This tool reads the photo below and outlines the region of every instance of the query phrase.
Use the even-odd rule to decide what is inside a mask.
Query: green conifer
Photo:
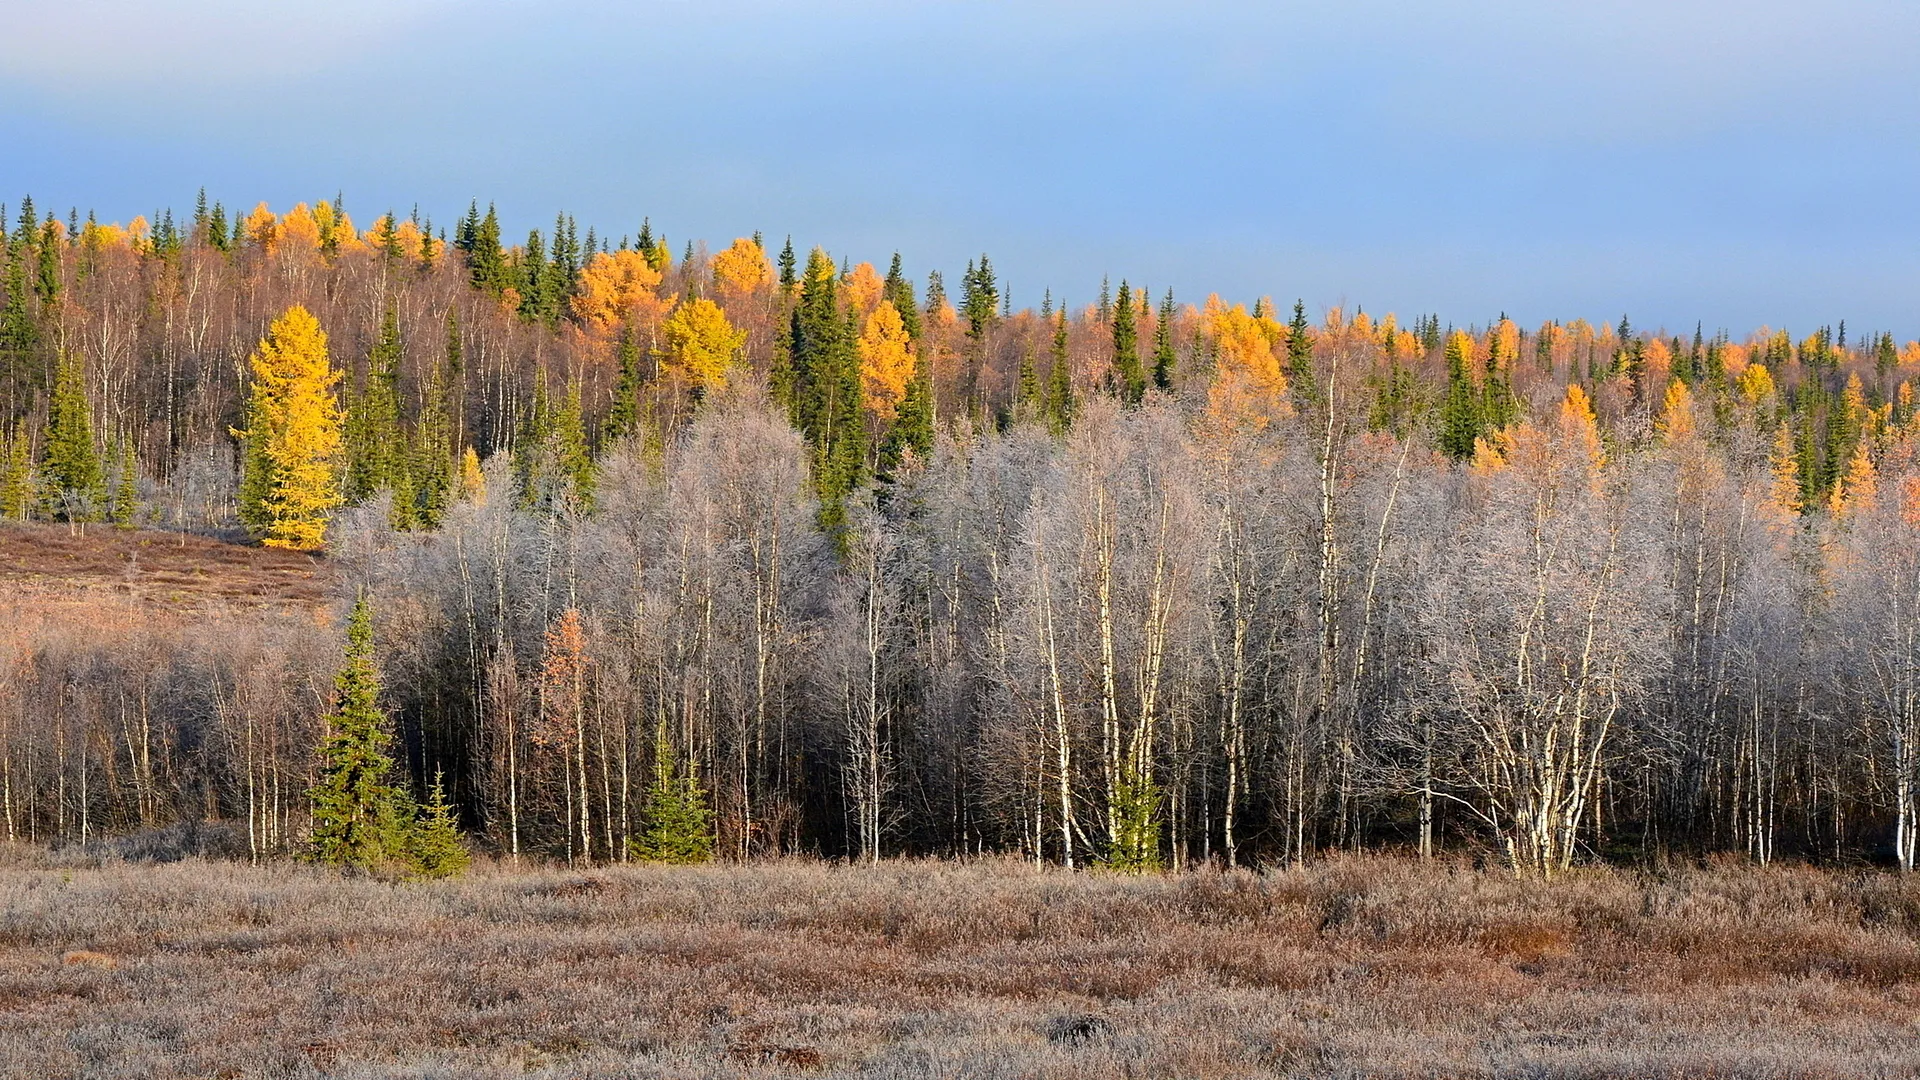
[[[428,798],[411,827],[407,847],[407,860],[414,876],[427,879],[436,879],[457,876],[466,870],[470,863],[470,855],[461,836],[454,810],[446,796],[442,772],[436,771],[433,783],[428,787]]]
[[[1446,353],[1448,384],[1439,419],[1439,442],[1441,451],[1456,461],[1465,461],[1474,455],[1477,440],[1483,432],[1482,401],[1471,370],[1470,339],[1464,334],[1455,333],[1447,342]]]
[[[1141,401],[1147,386],[1138,350],[1138,338],[1135,306],[1129,283],[1123,279],[1113,306],[1111,327],[1113,347],[1113,390],[1126,404],[1135,405]]]
[[[95,519],[104,497],[104,480],[92,433],[91,410],[85,394],[84,371],[79,359],[63,350],[58,357],[39,470],[43,487],[43,502],[48,512],[61,520],[84,522]]]
[[[642,802],[642,831],[629,842],[633,857],[645,861],[675,864],[705,863],[712,857],[713,845],[711,813],[691,762],[679,769],[664,720],[657,726],[654,754],[654,775]]]
[[[346,659],[336,678],[336,706],[327,719],[327,733],[320,746],[316,780],[308,793],[314,815],[309,854],[316,862],[370,870],[404,854],[393,846],[406,830],[399,811],[404,803],[389,780],[394,766],[386,751],[389,742],[374,649],[371,604],[364,594],[357,599],[348,620]]]
[[[1160,306],[1155,328],[1153,377],[1154,385],[1162,391],[1172,391],[1177,359],[1173,337],[1173,325],[1177,314],[1172,291],[1168,290]]]
[[[1063,436],[1071,425],[1077,413],[1077,403],[1074,393],[1069,345],[1069,334],[1066,309],[1063,305],[1057,316],[1045,402],[1045,412],[1049,429],[1057,436]]]

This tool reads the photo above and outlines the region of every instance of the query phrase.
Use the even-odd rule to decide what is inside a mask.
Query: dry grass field
[[[135,599],[154,605],[197,606],[210,602],[232,605],[311,605],[325,600],[331,579],[325,559],[310,554],[269,549],[203,536],[157,531],[123,531],[101,524],[89,525],[83,535],[64,526],[0,524],[0,590],[71,594],[82,592]]]
[[[1594,870],[1548,885],[1390,859],[1340,860],[1268,875],[1212,873],[1136,878],[1043,871],[1007,862],[837,867],[813,863],[512,873],[493,867],[445,884],[391,884],[299,867],[193,862],[69,867],[17,850],[0,871],[0,1073],[10,1077],[705,1077],[810,1075],[878,1077],[1635,1076],[1906,1076],[1920,1072],[1920,884],[1877,874],[1727,867],[1649,876]]]

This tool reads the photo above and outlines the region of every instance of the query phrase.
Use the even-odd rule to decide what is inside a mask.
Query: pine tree
[[[91,410],[85,394],[85,376],[80,360],[64,350],[58,357],[39,470],[43,485],[42,499],[46,512],[58,519],[73,522],[95,520],[105,496],[104,479],[92,433]]]
[[[1114,304],[1111,325],[1113,349],[1112,369],[1113,391],[1127,404],[1136,405],[1143,399],[1146,383],[1138,350],[1138,338],[1135,307],[1129,283],[1123,278]]]
[[[326,334],[305,307],[293,306],[275,320],[250,359],[253,382],[247,416],[248,429],[234,433],[245,440],[239,510],[242,523],[268,546],[305,550],[322,547],[329,518],[341,501],[337,472],[341,446],[341,422],[332,391],[340,376],[329,365]]]
[[[436,771],[433,783],[428,787],[428,798],[411,828],[406,851],[407,861],[414,876],[427,879],[438,879],[456,876],[464,872],[470,864],[470,856],[461,836],[454,809],[447,800],[442,772]]]
[[[327,734],[320,746],[316,779],[308,794],[314,814],[309,856],[316,862],[369,870],[405,854],[394,845],[408,830],[398,811],[402,802],[390,780],[394,764],[386,752],[390,739],[380,698],[380,683],[374,649],[371,604],[363,593],[356,601],[348,620],[346,659],[335,680],[336,698],[334,710],[327,719]]]
[[[645,861],[682,865],[706,862],[712,857],[713,845],[711,814],[691,762],[684,770],[679,768],[664,720],[657,726],[654,754],[654,776],[643,798],[641,815],[644,828],[629,841],[633,857]]]
[[[1155,328],[1153,379],[1155,386],[1162,391],[1172,391],[1177,359],[1173,337],[1173,325],[1177,314],[1172,291],[1168,290],[1160,306]]]

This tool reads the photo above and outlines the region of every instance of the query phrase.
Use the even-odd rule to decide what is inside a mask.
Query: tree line
[[[1720,853],[1914,865],[1920,722],[1920,478],[1912,386],[1920,345],[1845,331],[1670,334],[1582,320],[1524,330],[1503,316],[1470,326],[1209,299],[1192,305],[1124,280],[1089,303],[1012,310],[985,255],[946,285],[746,237],[713,254],[654,234],[581,238],[569,217],[509,248],[476,204],[447,239],[416,215],[356,231],[337,198],[277,214],[200,205],[189,222],[63,223],[25,205],[6,239],[0,341],[7,439],[0,508],[10,518],[244,532],[269,545],[324,550],[376,616],[397,787],[423,799],[438,782],[468,831],[505,854],[586,861],[804,851],[851,858],[1002,851],[1071,866],[1153,867],[1297,860],[1334,848],[1472,849],[1524,873],[1553,874],[1581,860]],[[82,628],[49,621],[12,639],[0,694],[0,786],[9,837],[65,840],[198,818],[244,819],[256,854],[296,851],[315,831],[316,749],[335,732],[335,635],[313,621],[234,611]]]

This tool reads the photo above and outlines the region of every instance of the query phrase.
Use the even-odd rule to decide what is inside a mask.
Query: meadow
[[[1909,1076],[1920,1068],[1920,883],[1884,873],[1718,864],[1650,872],[1595,868],[1539,883],[1448,861],[1350,856],[1262,873],[1079,874],[1007,860],[850,865],[794,860],[678,868],[521,869],[486,863],[459,880],[401,884],[298,865],[189,860],[160,864],[81,859],[17,846],[0,866],[0,1075],[11,1077],[887,1077],[1756,1077]]]

